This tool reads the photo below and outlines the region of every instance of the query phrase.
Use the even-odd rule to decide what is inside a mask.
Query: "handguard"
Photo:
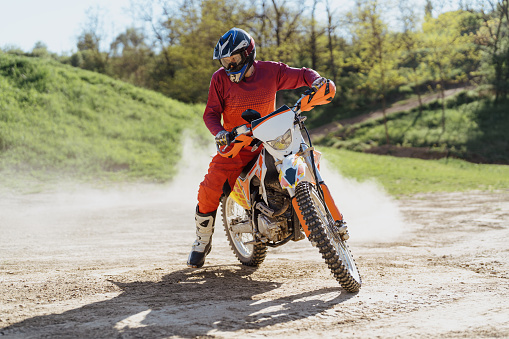
[[[301,98],[300,103],[300,111],[309,111],[315,107],[319,105],[323,105],[331,102],[335,95],[336,91],[336,87],[333,81],[328,78],[326,81],[316,92],[312,91]]]
[[[224,157],[231,158],[235,157],[240,151],[243,148],[250,145],[253,141],[252,137],[245,134],[239,134],[233,141],[233,142],[226,146],[222,147],[217,146],[217,150],[220,155]]]

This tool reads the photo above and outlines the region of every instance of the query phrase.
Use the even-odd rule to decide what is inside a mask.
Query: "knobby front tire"
[[[361,278],[353,258],[346,242],[341,239],[333,220],[327,210],[314,185],[308,182],[300,182],[296,188],[296,200],[304,220],[310,232],[309,239],[318,249],[335,278],[346,291],[351,292],[358,292],[362,284]]]
[[[265,259],[267,250],[267,246],[261,243],[255,244],[246,244],[246,243],[255,239],[253,233],[240,233],[232,231],[232,225],[238,223],[249,222],[250,220],[249,216],[246,210],[232,199],[230,196],[222,198],[222,209],[223,223],[228,241],[232,250],[237,258],[243,265],[250,266],[259,266]]]

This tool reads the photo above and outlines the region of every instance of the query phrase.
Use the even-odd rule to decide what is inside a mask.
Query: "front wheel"
[[[230,246],[238,260],[244,265],[249,266],[259,266],[264,260],[266,256],[267,246],[261,243],[255,243],[255,238],[253,234],[250,218],[248,212],[234,200],[230,196],[222,198],[222,207],[223,223]]]
[[[341,238],[334,221],[330,215],[315,187],[310,182],[300,182],[296,188],[296,200],[303,218],[310,232],[309,240],[318,247],[323,258],[336,279],[345,290],[349,292],[358,292],[361,286],[361,278],[353,258],[346,242]]]

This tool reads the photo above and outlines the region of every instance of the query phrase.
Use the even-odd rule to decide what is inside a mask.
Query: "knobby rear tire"
[[[334,222],[327,212],[322,200],[319,196],[314,186],[308,182],[300,182],[296,188],[296,200],[304,220],[310,232],[309,239],[318,249],[335,278],[346,291],[351,292],[358,292],[362,284],[360,276],[350,251],[345,241],[343,241],[335,230]]]
[[[255,239],[252,233],[237,233],[232,231],[230,227],[234,219],[241,219],[245,221],[249,219],[247,212],[238,204],[234,200],[228,196],[222,198],[222,213],[224,229],[230,246],[236,257],[243,265],[250,266],[259,266],[265,259],[267,250],[267,246],[261,243],[257,244],[251,244],[245,245],[244,243]]]

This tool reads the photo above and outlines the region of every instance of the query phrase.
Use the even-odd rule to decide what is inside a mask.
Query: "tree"
[[[424,50],[422,33],[417,31],[417,24],[416,20],[417,16],[414,9],[414,4],[410,3],[405,0],[401,0],[399,4],[399,9],[401,14],[402,32],[397,36],[402,46],[401,53],[401,64],[400,71],[409,80],[409,86],[413,88],[414,93],[418,95],[419,109],[419,115],[422,115],[422,97],[420,87],[429,79],[429,73],[424,62],[425,52]]]
[[[131,7],[130,9],[133,17],[141,21],[142,25],[148,26],[152,33],[155,45],[157,45],[163,54],[165,54],[168,46],[172,44],[172,35],[168,27],[167,23],[171,21],[174,16],[179,16],[173,9],[176,5],[171,1],[141,0],[136,1],[131,1]],[[169,59],[169,56],[165,55],[166,59]],[[156,14],[157,11],[161,14]]]
[[[426,0],[425,5],[424,12],[425,10],[425,16],[428,17],[432,17],[433,5],[431,0]]]
[[[309,45],[311,60],[311,68],[316,70],[318,62],[318,49],[317,45],[318,35],[321,33],[317,29],[317,23],[315,15],[317,3],[320,1],[318,0],[313,0],[311,14],[311,20],[310,27],[311,31],[309,35]]]
[[[353,28],[354,44],[358,47],[359,65],[365,79],[362,85],[370,90],[374,91],[381,100],[386,138],[386,143],[390,144],[389,134],[386,116],[386,100],[388,89],[398,84],[401,80],[397,72],[396,45],[394,42],[394,38],[389,32],[387,24],[382,21],[381,14],[383,9],[377,0],[358,0],[355,12],[350,14],[354,25]]]
[[[268,1],[262,0],[261,7],[257,9],[258,13],[257,17],[262,23],[253,28],[253,34],[259,38],[262,49],[261,58],[268,60],[276,60],[291,64],[294,58],[295,47],[298,47],[301,40],[299,35],[301,27],[300,22],[303,12],[304,4],[304,0],[272,0]]]
[[[104,31],[103,30],[103,20],[102,11],[98,6],[96,9],[90,8],[87,11],[87,20],[79,37],[78,38],[77,47],[83,60],[82,68],[102,73],[106,73],[106,67],[108,60],[108,53],[102,53],[100,49],[100,44],[103,38]]]
[[[50,54],[45,43],[38,41],[34,46],[32,50],[32,55],[38,57],[45,58],[50,56]]]
[[[165,94],[176,97],[187,102],[206,102],[211,75],[220,67],[218,61],[213,59],[213,50],[219,38],[231,28],[236,26],[242,28],[242,17],[245,12],[244,4],[234,0],[203,0],[198,2],[187,2],[180,9],[180,16],[167,23],[169,29],[173,32],[176,43],[169,48],[169,53],[173,56],[172,61],[176,67],[174,75],[163,84],[161,88]]]
[[[328,63],[329,67],[329,71],[334,82],[337,82],[336,60],[334,51],[336,50],[336,46],[334,42],[334,34],[337,24],[334,19],[336,17],[335,12],[330,5],[330,0],[325,0],[326,2],[327,26],[326,30],[327,34],[327,42],[328,40],[327,46],[329,59]]]
[[[118,78],[143,87],[149,87],[147,74],[149,65],[153,58],[154,54],[146,43],[146,39],[143,33],[133,27],[129,27],[125,32],[118,35],[110,47],[112,55],[110,62],[113,75]]]
[[[471,36],[467,34],[461,34],[462,28],[462,20],[466,16],[472,15],[471,13],[462,11],[456,11],[454,12],[447,12],[440,15],[435,19],[431,17],[427,16],[423,25],[424,43],[427,50],[427,54],[425,59],[432,73],[432,75],[437,82],[437,87],[440,92],[442,100],[442,117],[441,122],[443,131],[445,131],[445,88],[447,83],[456,79],[464,74],[461,70],[461,66],[468,58],[473,46],[473,40]]]
[[[498,104],[501,98],[506,98],[509,93],[509,0],[500,0],[498,1],[489,1],[487,2],[491,7],[487,10],[482,6],[479,12],[482,24],[475,36],[476,43],[481,46],[485,57],[483,63],[484,67],[487,71],[485,73],[489,81],[493,84],[495,91],[495,104]]]

